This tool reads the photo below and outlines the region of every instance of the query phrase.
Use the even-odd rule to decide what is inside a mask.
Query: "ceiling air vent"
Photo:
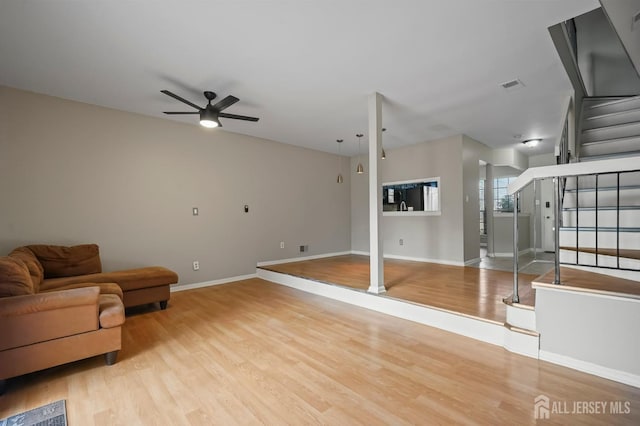
[[[519,79],[516,79],[509,81],[500,84],[506,90],[514,90],[525,86],[524,85]]]

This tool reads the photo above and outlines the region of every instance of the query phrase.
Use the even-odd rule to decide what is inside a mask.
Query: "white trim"
[[[620,293],[604,290],[579,287],[572,287],[571,285],[563,284],[558,285],[556,284],[537,282],[534,280],[532,283],[532,288],[538,291],[544,291],[574,293],[586,296],[602,298],[633,303],[640,303],[640,295],[625,293]],[[562,274],[560,280],[562,284]]]
[[[458,261],[454,261],[439,259],[434,259],[414,257],[398,255],[388,254],[383,255],[385,258],[403,260],[413,261],[417,262],[434,263],[447,265],[458,266],[465,266],[464,262]]]
[[[577,269],[609,276],[625,279],[636,281],[640,281],[640,271],[621,270],[605,268],[593,266],[574,265],[568,264],[561,264],[562,267]]]
[[[626,171],[637,170],[640,163],[640,156],[628,157],[587,162],[582,162],[558,165],[535,167],[530,168],[526,170],[514,181],[508,186],[508,193],[511,195],[526,186],[531,180],[562,176],[574,176],[587,174],[613,172],[622,172]]]
[[[539,356],[539,336],[536,336],[520,332],[504,327],[504,348],[511,352],[537,359]]]
[[[631,373],[606,367],[596,364],[551,352],[540,350],[539,353],[539,359],[577,370],[622,383],[639,388],[640,388],[640,375],[636,375]]]
[[[387,182],[383,182],[382,185],[383,186],[399,185],[406,184],[416,183],[429,182],[434,182],[434,181],[438,183],[437,187],[440,188],[440,178],[439,176],[437,177],[433,177],[417,179],[405,180],[401,181]]]
[[[506,252],[502,253],[493,253],[493,256],[491,257],[513,257],[513,252]],[[521,256],[529,253],[533,251],[531,248],[529,248],[519,251],[519,256]]]
[[[505,333],[503,324],[442,310],[367,292],[314,281],[290,275],[277,273],[263,269],[257,269],[257,277],[278,284],[346,303],[437,328],[496,345],[503,346]]]
[[[528,307],[523,307],[515,306],[512,304],[506,304],[506,322],[513,326],[532,331],[536,331],[536,315],[535,310]]]
[[[464,262],[457,261],[453,261],[441,259],[434,259],[414,257],[398,255],[389,254],[385,254],[384,258],[413,261],[417,262],[432,263],[448,265],[457,266],[465,266]],[[353,250],[349,253],[356,255],[369,256],[369,252]]]
[[[406,216],[441,216],[441,210],[435,211],[383,211],[383,216],[387,217],[388,216],[393,216],[397,217]]]
[[[169,288],[171,292],[176,292],[206,287],[224,284],[232,282],[245,280],[257,277],[257,274],[248,274],[244,275],[232,277],[209,281],[203,282],[180,285],[173,285]]]
[[[279,264],[317,259],[330,257],[346,255],[354,253],[351,251],[344,251],[342,252],[338,252],[321,254],[301,257],[292,258],[258,262],[257,265],[258,267],[263,266],[275,265]]]

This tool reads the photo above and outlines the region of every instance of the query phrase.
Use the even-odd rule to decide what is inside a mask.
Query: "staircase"
[[[640,170],[568,177],[566,180],[562,208],[562,220],[560,230],[560,263],[595,268],[602,268],[601,273],[610,273],[605,270],[640,271]],[[640,280],[640,274],[631,275],[621,274],[628,278]],[[611,142],[618,149],[618,141]]]
[[[579,156],[580,161],[584,161],[628,155],[637,155],[640,151],[640,95],[627,97],[583,98],[582,125]]]

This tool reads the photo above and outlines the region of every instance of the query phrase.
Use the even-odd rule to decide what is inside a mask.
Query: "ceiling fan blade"
[[[195,114],[200,114],[200,112],[199,111],[195,111],[193,112],[164,112],[164,114],[177,115],[183,115],[190,114],[188,115]]]
[[[201,110],[202,108],[195,104],[171,92],[167,90],[161,90],[161,93],[163,93],[194,108]]]
[[[231,95],[229,95],[214,105],[213,106],[217,111],[221,111],[229,107],[239,101],[239,99]]]
[[[221,118],[226,118],[242,120],[256,122],[260,119],[259,118],[232,114],[223,113],[219,113],[218,116]]]

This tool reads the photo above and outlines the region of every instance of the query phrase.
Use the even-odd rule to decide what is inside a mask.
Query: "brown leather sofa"
[[[44,271],[40,265],[19,252],[6,257],[0,257],[0,395],[4,390],[6,380],[19,375],[94,356],[104,354],[107,365],[115,363],[118,352],[121,348],[121,327],[125,320],[121,289],[116,283],[87,283],[66,289],[50,288],[46,290],[40,288]]]

